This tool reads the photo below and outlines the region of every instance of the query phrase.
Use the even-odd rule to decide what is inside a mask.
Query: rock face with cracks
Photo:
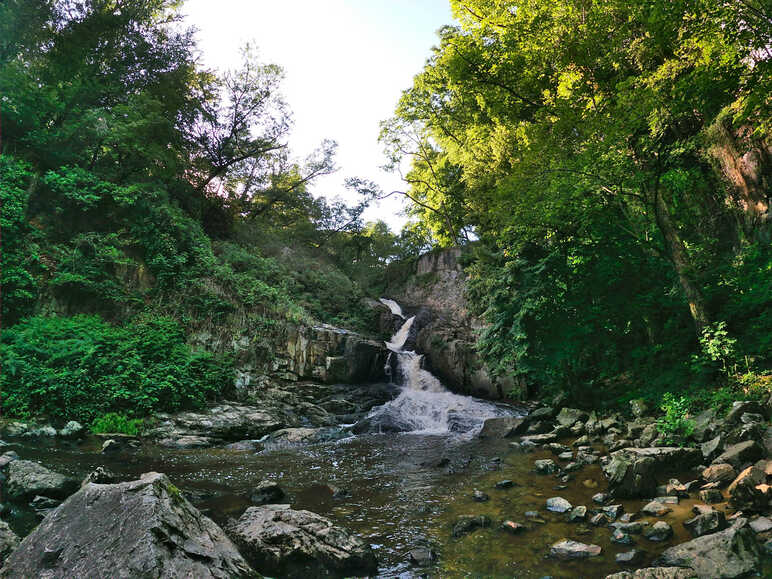
[[[230,540],[218,526],[191,505],[164,474],[147,473],[138,480],[117,484],[104,485],[88,483],[48,515],[7,560],[0,574],[3,579],[37,577],[68,579],[75,577],[127,578],[132,577],[160,578],[171,577],[226,578],[255,577],[254,573]]]
[[[229,533],[254,568],[261,572],[275,576],[290,578],[330,577],[372,575],[377,572],[377,562],[369,545],[347,531],[334,525],[330,520],[306,510],[293,510],[287,505],[270,505],[262,507],[251,507],[235,522],[228,527]]]

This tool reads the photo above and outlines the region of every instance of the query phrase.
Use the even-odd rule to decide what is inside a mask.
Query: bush
[[[671,444],[683,444],[685,440],[694,430],[695,422],[688,418],[690,409],[690,402],[687,398],[682,396],[677,398],[673,394],[668,392],[663,395],[662,402],[660,408],[665,414],[657,420],[657,429],[659,433],[665,436],[666,443]]]
[[[91,429],[93,433],[120,433],[135,436],[140,434],[143,428],[144,421],[141,419],[131,419],[122,414],[112,412],[104,415],[96,419],[92,422]]]
[[[209,353],[194,351],[186,344],[183,330],[176,321],[168,318],[139,319],[121,326],[111,326],[99,317],[81,315],[73,317],[32,317],[2,332],[0,355],[3,367],[0,389],[3,393],[2,408],[7,415],[22,418],[42,415],[55,420],[78,420],[86,423],[112,411],[130,417],[142,417],[154,412],[200,407],[227,387],[232,380],[232,366],[229,360]]]

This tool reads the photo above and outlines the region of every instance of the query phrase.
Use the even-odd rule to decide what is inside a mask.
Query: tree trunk
[[[702,292],[692,278],[693,269],[690,263],[689,257],[678,230],[672,220],[667,204],[658,190],[654,193],[656,221],[665,241],[665,248],[677,274],[680,284],[688,302],[691,315],[694,321],[697,337],[701,338],[703,329],[710,323]]]

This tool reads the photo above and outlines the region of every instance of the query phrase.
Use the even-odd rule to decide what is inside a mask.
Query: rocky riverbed
[[[766,407],[737,404],[726,417],[714,417],[692,436],[706,440],[693,448],[664,446],[642,406],[632,418],[596,415],[570,408],[536,407],[526,418],[513,414],[489,419],[477,435],[395,433],[352,435],[348,428],[328,425],[277,429],[261,440],[231,440],[244,432],[223,427],[223,420],[256,412],[232,407],[208,426],[199,417],[194,434],[175,431],[175,437],[201,436],[200,444],[169,444],[165,438],[89,437],[73,426],[61,436],[49,436],[51,431],[6,424],[2,459],[3,498],[0,554],[6,561],[2,577],[91,575],[84,570],[109,560],[112,568],[126,569],[124,576],[138,576],[148,561],[158,561],[153,576],[246,576],[254,570],[274,576],[397,576],[588,577],[727,577],[768,576],[772,535],[768,484],[772,479]],[[192,424],[190,414],[160,419],[168,427]]]

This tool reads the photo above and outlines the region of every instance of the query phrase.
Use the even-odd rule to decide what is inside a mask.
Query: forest
[[[629,2],[452,0],[456,24],[440,29],[437,45],[380,132],[388,164],[404,178],[411,222],[399,235],[361,217],[364,208],[384,193],[364,177],[348,181],[362,201],[353,205],[309,194],[310,183],[335,169],[335,142],[322,142],[314,156],[298,161],[286,145],[293,117],[281,95],[282,69],[261,61],[254,46],[245,46],[242,61],[227,72],[209,71],[198,62],[194,31],[182,26],[178,1],[10,0],[0,5],[0,65],[2,240],[2,408],[6,415],[94,421],[111,412],[128,418],[202,404],[228,390],[233,368],[228,356],[196,349],[186,340],[192,329],[218,324],[230,316],[247,316],[258,333],[282,323],[315,320],[372,333],[374,320],[360,300],[379,296],[389,270],[431,248],[463,246],[470,305],[486,323],[476,346],[492,373],[519,377],[511,397],[564,395],[585,405],[616,406],[638,396],[698,408],[769,395],[772,358],[772,228],[770,216],[770,77],[772,16],[763,2],[701,0]]]

